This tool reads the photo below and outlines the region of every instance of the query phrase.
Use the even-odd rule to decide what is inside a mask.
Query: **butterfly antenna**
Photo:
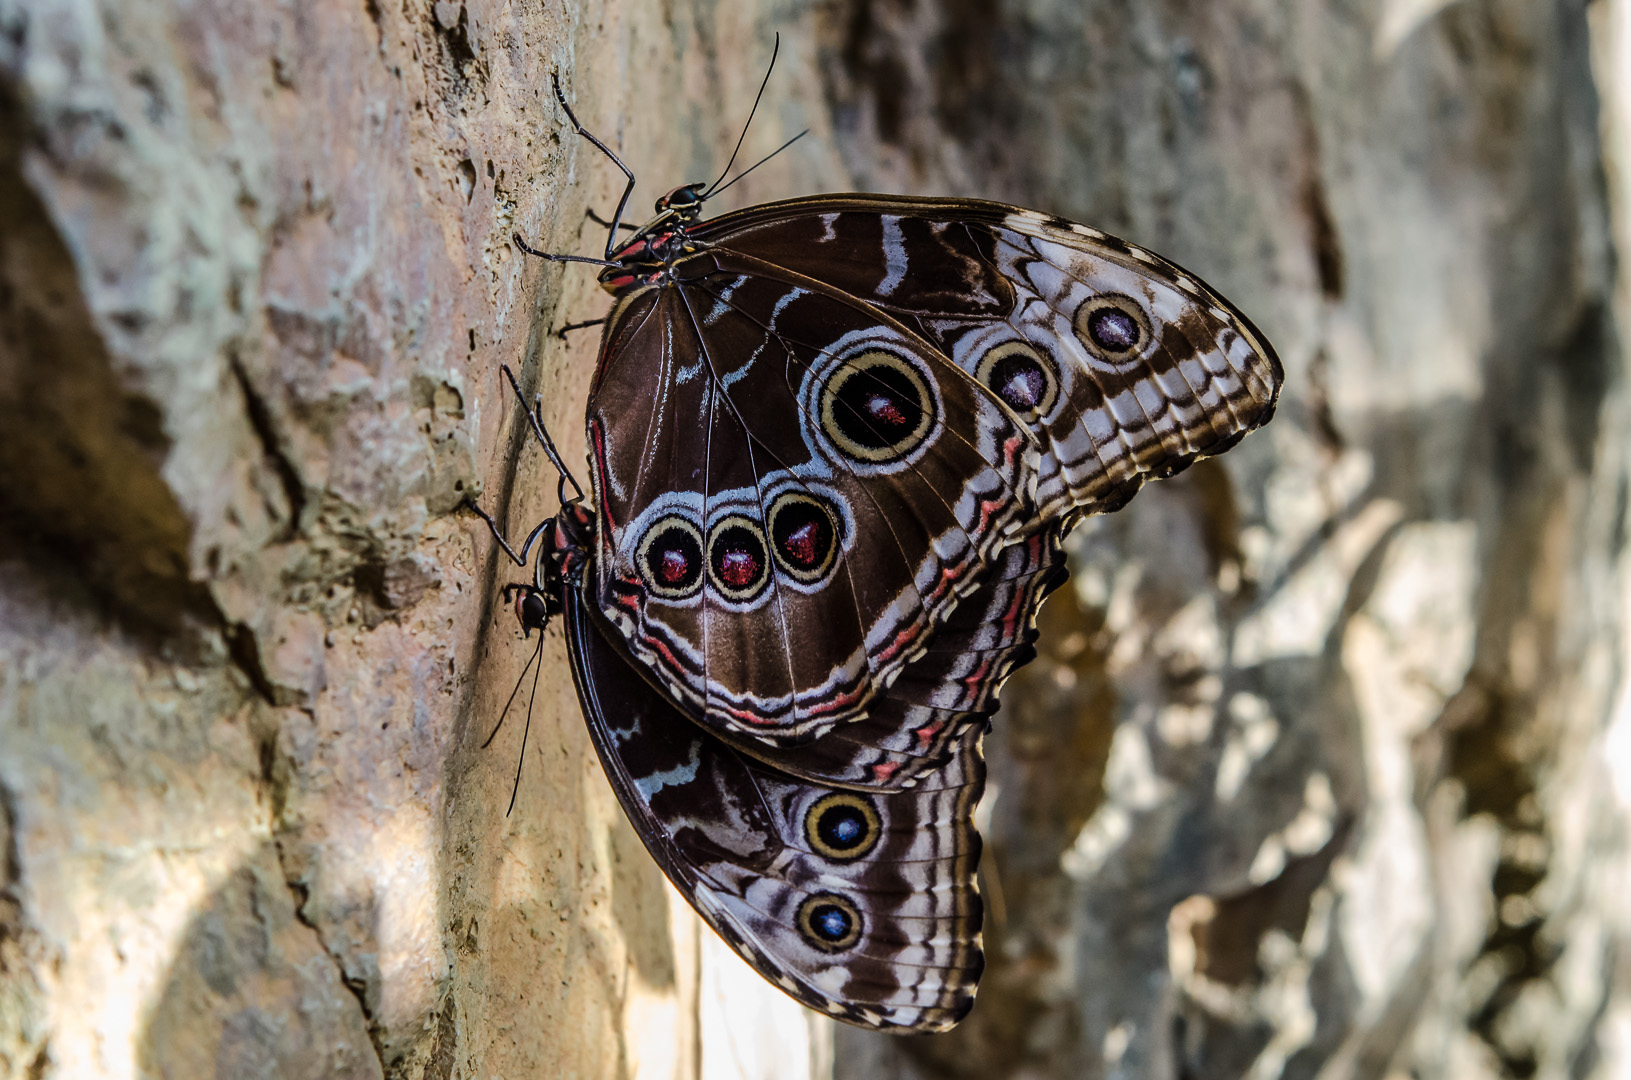
[[[584,497],[583,490],[564,462],[542,421],[541,412],[541,395],[536,398],[533,405],[529,405],[511,369],[506,365],[501,365],[501,370],[509,382],[529,421],[536,436],[552,464],[557,470],[561,478],[558,487],[558,499],[563,505],[568,502],[565,493],[566,484],[570,484],[578,501]]]
[[[741,173],[718,189],[702,197],[704,199],[718,195],[776,156],[795,142],[809,133],[809,129],[805,129]]]
[[[541,633],[539,642],[520,675],[517,682],[500,714],[498,722],[481,745],[482,750],[488,748],[502,727],[507,717],[508,711],[516,697],[529,669],[540,658],[543,645],[543,636]]]
[[[506,818],[512,812],[518,796],[519,784],[524,763],[524,758],[538,682],[542,667],[540,662],[535,669],[524,728],[523,739],[518,757],[517,769],[512,789],[512,797],[506,812]],[[536,659],[541,653],[543,645],[543,637],[541,633],[538,647],[534,655]]]
[[[716,186],[720,184],[729,173],[747,133],[774,68],[779,49],[779,33],[777,33],[771,59],[750,113],[748,120],[744,125],[735,148],[725,168],[720,175],[699,198],[704,199],[708,198]]]

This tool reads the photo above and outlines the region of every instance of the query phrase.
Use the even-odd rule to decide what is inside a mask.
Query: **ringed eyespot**
[[[819,500],[801,491],[786,491],[772,499],[767,515],[772,554],[778,567],[791,578],[803,584],[814,584],[824,579],[835,564],[840,539],[833,512]]]
[[[658,598],[676,601],[688,599],[700,590],[703,572],[703,547],[701,532],[689,519],[676,514],[670,514],[659,519],[648,528],[637,547],[637,566],[647,588]]]
[[[903,355],[874,346],[835,365],[819,392],[819,420],[822,431],[841,455],[865,464],[891,464],[902,460],[923,446],[936,426],[938,407],[926,374]]]
[[[1024,420],[1033,421],[1046,417],[1051,413],[1058,397],[1059,385],[1056,371],[1050,359],[1046,358],[1030,343],[1022,340],[1007,340],[992,346],[981,358],[975,372],[977,379],[990,389]]]
[[[763,532],[754,520],[739,514],[732,514],[719,519],[710,529],[707,547],[709,579],[713,586],[726,600],[739,603],[751,601],[762,591],[771,576]]]
[[[794,923],[807,943],[824,952],[839,952],[853,947],[861,938],[864,922],[860,911],[847,898],[831,893],[809,895],[799,906]]]
[[[834,862],[847,862],[863,857],[875,848],[882,834],[881,818],[873,804],[863,796],[848,792],[833,792],[816,801],[806,814],[804,825],[806,839],[815,853]]]
[[[1118,294],[1104,294],[1089,298],[1078,309],[1073,319],[1076,335],[1094,356],[1102,360],[1117,363],[1141,356],[1153,337],[1148,316],[1140,305],[1130,297]]]

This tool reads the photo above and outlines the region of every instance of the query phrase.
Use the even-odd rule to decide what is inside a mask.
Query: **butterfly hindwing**
[[[979,588],[961,601],[924,653],[908,664],[888,689],[874,698],[865,718],[838,727],[807,745],[782,751],[738,742],[739,748],[789,774],[814,782],[852,788],[890,791],[913,787],[948,762],[967,727],[984,724],[997,707],[997,690],[1007,675],[1033,658],[1037,614],[1042,598],[1067,577],[1059,527],[1042,529],[998,551]]]
[[[569,651],[589,731],[609,779],[638,834],[681,893],[734,950],[777,986],[812,1008],[862,1026],[917,1031],[945,1030],[968,1012],[983,964],[979,935],[982,909],[974,878],[980,848],[971,813],[983,787],[984,765],[978,749],[984,722],[964,728],[942,767],[910,791],[860,793],[811,784],[740,753],[688,718],[635,672],[616,631],[600,622],[584,593],[568,588],[564,602]]]

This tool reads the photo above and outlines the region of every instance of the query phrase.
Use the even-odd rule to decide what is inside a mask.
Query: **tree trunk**
[[[1631,0],[1142,3],[906,0],[640,5],[0,0],[0,1076],[803,1077],[1606,1077],[1630,1063],[1631,710],[1622,702],[1630,428],[1609,206],[1626,207],[1631,97]],[[1009,683],[987,749],[992,778],[984,804],[987,971],[973,1016],[951,1035],[900,1039],[834,1027],[761,981],[690,914],[624,820],[587,740],[558,631],[524,641],[499,589],[519,574],[460,501],[471,496],[517,537],[556,510],[554,472],[533,445],[498,367],[513,367],[575,466],[597,331],[555,332],[607,310],[592,269],[522,258],[510,234],[550,251],[597,255],[623,176],[566,125],[549,80],[641,177],[634,214],[668,187],[718,174],[745,120],[778,31],[782,54],[739,160],[751,163],[806,126],[812,133],[731,190],[729,205],[854,188],[997,198],[1087,221],[1183,262],[1240,305],[1277,345],[1289,379],[1269,428],[1075,533],[1072,583],[1044,607],[1039,660]]]

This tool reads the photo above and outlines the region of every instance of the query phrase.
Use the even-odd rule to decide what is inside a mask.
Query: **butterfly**
[[[626,813],[668,878],[731,946],[776,985],[811,1006],[865,1027],[943,1031],[968,1011],[981,966],[973,811],[985,775],[979,747],[1003,677],[1031,657],[1037,605],[1064,574],[1061,538],[1079,516],[1118,509],[1145,483],[1227,449],[1272,416],[1283,373],[1271,347],[1247,319],[1195,276],[1141,248],[1066,220],[988,201],[844,194],[771,203],[703,219],[720,182],[682,185],[657,200],[654,218],[620,239],[634,174],[574,117],[557,80],[556,98],[573,127],[627,176],[602,259],[522,250],[555,261],[595,263],[613,300],[585,409],[592,511],[545,432],[537,403],[526,410],[536,437],[559,471],[562,510],[513,551],[494,521],[471,503],[518,566],[538,543],[533,582],[506,587],[527,634],[560,614],[590,736]]]

